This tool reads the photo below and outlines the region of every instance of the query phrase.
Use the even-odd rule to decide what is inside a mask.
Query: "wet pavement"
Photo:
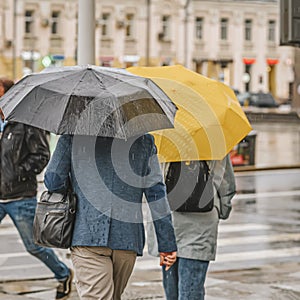
[[[221,222],[218,243],[217,260],[210,264],[206,285],[206,300],[283,299],[300,299],[300,186],[299,181],[300,169],[281,169],[257,172],[236,172],[238,194],[233,201],[234,208],[229,220]],[[0,227],[0,300],[54,299],[56,282],[47,268],[36,259],[26,253],[19,237],[10,220],[6,218]],[[265,124],[261,123],[252,125],[257,132],[256,157],[256,163],[258,167],[266,167],[295,166],[300,163],[300,132],[299,125],[291,124]],[[148,255],[146,249],[144,257],[138,259],[132,276],[124,294],[123,300],[146,299],[165,299],[161,282],[161,274],[157,259]],[[68,250],[57,250],[58,255],[71,267]],[[70,299],[79,299],[75,289]]]
[[[253,128],[257,133],[256,138],[256,167],[260,168],[265,167],[274,167],[291,166],[296,165],[300,166],[300,123],[281,123],[275,122],[271,124],[261,123],[252,124]]]

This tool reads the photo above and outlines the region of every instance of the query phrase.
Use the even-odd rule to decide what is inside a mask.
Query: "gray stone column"
[[[78,59],[78,65],[95,64],[95,0],[78,0],[78,51],[77,55]]]

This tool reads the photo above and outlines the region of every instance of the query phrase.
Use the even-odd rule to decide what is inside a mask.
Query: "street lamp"
[[[78,64],[82,65],[91,64],[95,64],[95,0],[78,0],[78,53],[77,57],[78,59]]]
[[[17,32],[17,0],[14,0],[13,5],[13,37],[12,50],[13,70],[12,74],[13,76],[13,80],[17,79],[16,78],[16,50]]]
[[[184,64],[186,68],[188,64],[188,11],[189,5],[191,1],[190,0],[186,0],[186,2],[184,6],[185,15],[184,22]]]
[[[147,2],[147,21],[146,40],[146,66],[149,66],[150,64],[150,27],[151,23],[150,25],[151,6],[151,0],[146,0]]]

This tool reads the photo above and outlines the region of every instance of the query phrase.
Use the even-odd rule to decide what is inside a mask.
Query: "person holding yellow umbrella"
[[[236,191],[234,174],[229,155],[226,155],[223,160],[216,160],[206,161],[210,169],[209,176],[212,180],[213,192],[213,206],[205,211],[191,212],[181,210],[177,211],[175,207],[172,213],[172,217],[177,246],[177,260],[173,266],[168,270],[162,267],[163,279],[163,285],[167,300],[204,300],[205,294],[205,290],[204,286],[209,262],[215,260],[216,256],[218,228],[220,218],[224,220],[228,218],[232,209],[231,201]],[[149,255],[158,256],[157,243],[154,231],[152,224],[148,224],[147,233]],[[169,201],[173,201],[172,192],[174,190],[176,194],[177,192],[187,188],[181,183],[185,181],[179,179],[175,188],[170,191],[168,189],[168,195]],[[170,167],[173,163],[164,163],[162,164],[166,179],[168,178]],[[186,202],[186,197],[182,197],[181,201],[182,207]],[[180,164],[190,163],[192,166],[195,161],[190,162],[183,162]],[[190,189],[190,196],[194,193],[193,188]],[[190,177],[191,182],[196,178]],[[194,182],[193,186],[197,185]],[[166,184],[168,188],[167,179]]]
[[[167,188],[170,175],[177,177],[171,191],[168,188],[168,195],[169,201],[173,201],[176,195],[180,203],[174,206],[172,216],[178,250],[176,263],[167,272],[163,267],[163,284],[167,300],[203,300],[205,296],[204,285],[209,262],[215,259],[216,254],[219,219],[227,219],[231,211],[231,201],[236,191],[233,168],[228,154],[232,147],[240,141],[252,129],[248,121],[231,89],[222,83],[210,79],[189,70],[181,66],[170,66],[168,67],[140,68],[136,67],[127,69],[132,73],[151,78],[166,92],[179,108],[175,121],[175,128],[154,133],[158,150],[165,174]],[[194,169],[199,161],[205,161],[209,169],[208,178],[206,188],[210,182],[212,189],[212,206],[205,210],[191,208],[187,203],[195,193],[202,199],[197,184],[206,179],[191,171],[186,181],[182,172],[179,176],[174,173],[170,174],[170,168],[177,162],[181,162],[181,172],[187,168]],[[148,231],[148,246],[150,254],[157,255],[156,243],[151,226]],[[189,189],[185,197],[181,191]],[[189,207],[186,211],[182,207]]]

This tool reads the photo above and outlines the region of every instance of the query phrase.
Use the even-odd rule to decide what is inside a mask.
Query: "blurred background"
[[[126,68],[132,66],[158,66],[180,64],[208,77],[224,82],[232,88],[255,130],[233,150],[232,161],[235,166],[255,165],[264,167],[273,163],[268,161],[270,149],[281,154],[275,163],[282,165],[298,164],[300,160],[298,120],[300,109],[300,0],[216,0],[212,1],[194,0],[62,0],[1,0],[0,5],[0,77],[4,76],[17,80],[30,73],[40,71],[46,67],[82,64],[87,61],[95,65]],[[286,139],[286,134],[290,135],[285,150],[290,154],[283,154],[272,145],[272,141]],[[281,133],[282,126],[276,127],[278,122],[286,127]],[[267,124],[255,125],[262,122]]]
[[[197,0],[129,0],[125,1],[111,0],[94,0],[95,64],[103,66],[126,67],[135,65],[150,66],[181,64],[208,77],[223,81],[234,89],[242,105],[276,107],[281,104],[288,104],[299,111],[300,103],[300,50],[294,45],[290,46],[289,40],[300,40],[300,22],[296,14],[295,32],[293,36],[284,35],[284,30],[291,32],[288,8],[292,5],[300,5],[294,0],[281,1],[277,0],[230,0],[209,1]],[[26,74],[39,71],[48,66],[75,65],[77,61],[79,0],[1,0],[0,5],[0,76],[7,76],[14,79],[19,79]],[[286,24],[280,28],[282,20]]]

